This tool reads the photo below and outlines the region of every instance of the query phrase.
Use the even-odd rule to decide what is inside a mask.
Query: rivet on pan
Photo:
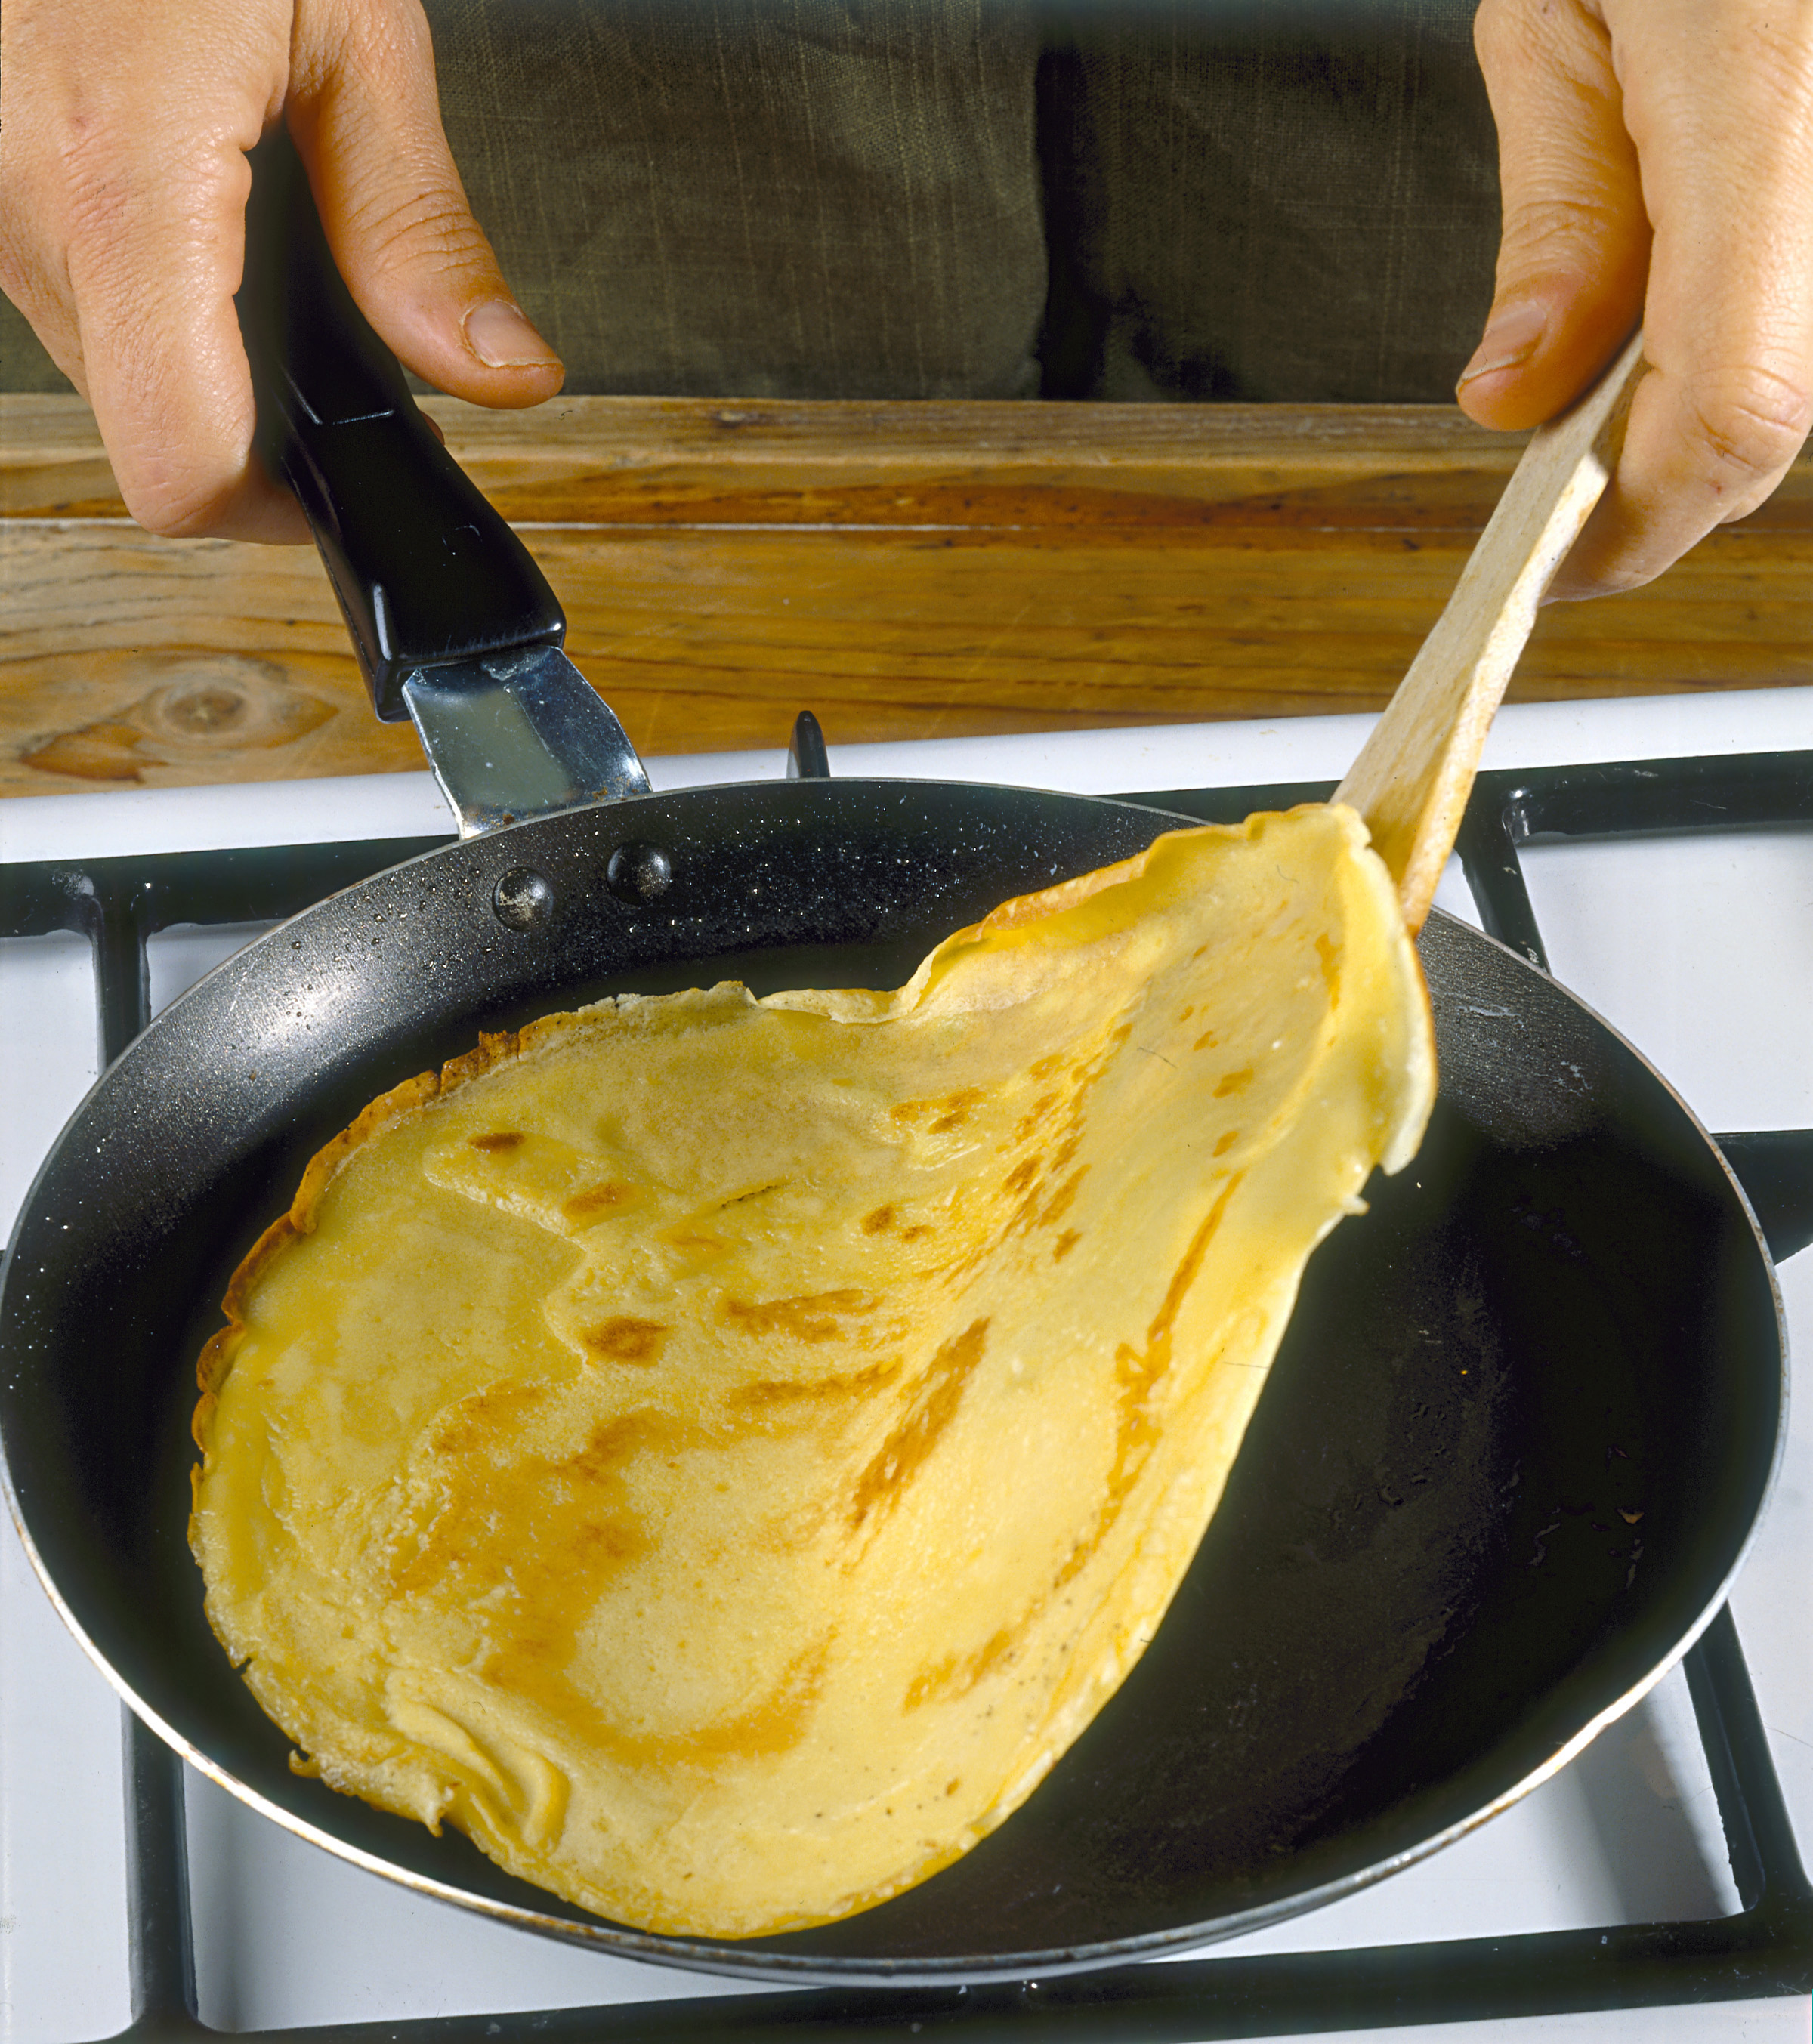
[[[555,901],[554,888],[546,877],[534,869],[525,866],[511,869],[499,879],[494,891],[494,912],[502,924],[514,931],[526,932],[542,927],[551,916]]]
[[[620,846],[612,853],[605,871],[607,886],[619,900],[632,905],[647,905],[664,893],[671,884],[672,871],[668,856],[659,848],[632,842]]]

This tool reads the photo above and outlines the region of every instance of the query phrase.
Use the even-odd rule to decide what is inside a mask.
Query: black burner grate
[[[722,2039],[784,2044],[908,2038],[1049,2038],[1079,2044],[1181,2043],[1806,1993],[1813,1987],[1813,1901],[1729,1608],[1686,1655],[1684,1665],[1742,1908],[1733,1917],[1377,1948],[1131,1965],[1054,1980],[962,1988],[770,1990],[760,1995],[259,2032],[263,2044],[607,2044],[608,2040]],[[148,937],[167,926],[274,920],[444,840],[437,838],[25,864],[6,868],[0,938],[76,931],[94,946],[102,1063],[117,1055],[149,1020]],[[1518,859],[1520,844],[1546,838],[1601,838],[1813,823],[1813,752],[1566,767],[1479,777],[1458,849],[1485,930],[1546,970],[1548,964]],[[196,2016],[181,1762],[136,1718],[125,1712],[130,1971],[134,2019],[117,2044],[175,2044],[219,2037]],[[1813,1131],[1720,1135],[1779,1261],[1813,1241]],[[1139,793],[1123,798],[1213,821],[1328,797],[1332,783]]]

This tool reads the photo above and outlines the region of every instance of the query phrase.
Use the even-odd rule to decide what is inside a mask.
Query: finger
[[[1493,304],[1480,347],[1462,374],[1457,395],[1464,411],[1480,423],[1500,429],[1523,429],[1551,417],[1577,396],[1613,358],[1639,319],[1650,238],[1634,145],[1626,129],[1608,33],[1579,0],[1485,0],[1475,19],[1476,44],[1499,129],[1503,225]]]
[[[198,1],[161,18],[152,8],[94,21],[73,44],[63,16],[15,9],[7,52],[9,272],[23,280],[26,309],[56,359],[91,404],[128,510],[152,531],[302,539],[307,531],[292,501],[271,485],[251,455],[252,398],[232,297],[240,279],[246,147],[268,105],[280,101],[287,38],[253,8]]]
[[[252,451],[255,407],[233,302],[243,263],[243,218],[250,176],[242,146],[233,140],[206,153],[177,186],[164,182],[162,165],[136,165],[95,214],[95,229],[71,244],[70,262],[86,387],[127,509],[144,526],[162,535],[300,542],[309,535],[294,498],[271,482]]]
[[[54,125],[64,79],[55,34],[46,35],[47,23],[31,5],[13,0],[0,12],[0,288],[27,319],[56,364],[85,395],[74,305],[60,252],[46,229],[59,213],[52,175],[60,152]]]
[[[1647,0],[1641,27],[1657,40],[1620,59],[1626,79],[1626,117],[1642,155],[1645,191],[1656,229],[1645,314],[1646,352],[1652,369],[1638,389],[1612,483],[1550,594],[1562,600],[1634,586],[1654,578],[1715,527],[1753,511],[1778,484],[1813,425],[1813,220],[1805,196],[1813,182],[1813,34],[1778,26],[1756,5],[1712,10]]]
[[[294,498],[271,482],[252,451],[255,405],[233,302],[243,260],[243,212],[250,183],[243,149],[229,144],[179,191],[162,186],[158,166],[123,182],[97,217],[96,231],[71,245],[69,266],[76,300],[78,342],[87,393],[126,508],[140,523],[160,535],[301,542],[309,536]]]
[[[0,230],[0,290],[23,316],[54,364],[84,398],[88,395],[72,303],[48,272],[38,251],[18,236]],[[6,114],[0,108],[0,133],[4,131]]]
[[[440,389],[480,404],[501,408],[538,404],[558,391],[564,374],[557,356],[518,309],[484,233],[471,215],[440,125],[428,31],[414,0],[305,0],[298,8],[290,118],[337,263],[373,327],[406,366]]]

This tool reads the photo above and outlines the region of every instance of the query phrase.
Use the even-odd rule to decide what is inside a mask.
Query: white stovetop
[[[1543,846],[1526,853],[1526,868],[1556,971],[1648,1053],[1712,1128],[1813,1126],[1813,828],[1614,846]],[[189,1809],[204,2019],[231,2030],[752,1992],[747,1985],[653,1969],[554,1944],[421,1899],[296,1841],[192,1775]],[[1722,1913],[1736,1905],[1679,1671],[1560,1776],[1462,1844],[1342,1904],[1220,1950],[1277,1950],[1502,1933]],[[60,2044],[112,2035],[127,2022],[118,1714],[111,1692],[58,1623],[8,1526],[0,1528],[0,2041]],[[451,828],[426,774],[245,787],[41,798],[0,804],[0,862],[223,845],[432,834]],[[1345,717],[833,749],[835,771],[1022,782],[1093,792],[1331,778],[1344,769],[1369,720]],[[1807,1610],[1813,1545],[1813,1412],[1798,1413],[1781,1484],[1732,1602],[1803,1851],[1813,1858],[1813,1631]],[[91,976],[81,941],[55,937],[0,946],[0,1220],[7,1228],[37,1161],[94,1074]],[[1508,709],[1492,732],[1488,766],[1813,747],[1813,689]],[[1803,1999],[1342,2034],[1455,2044],[1804,2044],[1809,2006]],[[153,942],[153,999],[165,1001],[224,954],[221,935],[171,931]],[[658,789],[780,774],[778,753],[651,762]],[[1780,1274],[1799,1352],[1813,1354],[1813,1251]],[[1471,914],[1454,873],[1438,899]]]

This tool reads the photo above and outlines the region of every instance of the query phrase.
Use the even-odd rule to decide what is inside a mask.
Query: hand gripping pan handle
[[[380,719],[406,719],[401,685],[412,671],[563,641],[567,621],[557,599],[526,548],[434,436],[394,359],[356,307],[330,255],[302,167],[286,131],[278,127],[255,151],[244,281],[237,303],[259,405],[258,451],[272,473],[293,487],[308,514]]]
[[[380,719],[413,721],[464,837],[536,815],[647,791],[648,780],[618,720],[559,649],[567,624],[558,600],[525,547],[442,446],[416,404],[398,363],[356,307],[329,252],[304,171],[286,131],[277,128],[253,152],[244,281],[236,302],[258,405],[257,450],[272,474],[293,488],[306,513]]]

